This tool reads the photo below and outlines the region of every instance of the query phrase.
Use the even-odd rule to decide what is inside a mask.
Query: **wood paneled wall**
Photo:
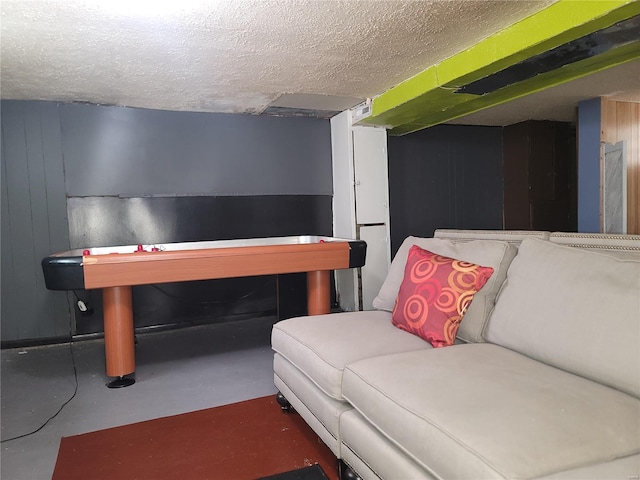
[[[503,229],[504,192],[502,166],[502,127],[446,125],[440,125],[402,136],[388,136],[389,195],[392,257],[408,235],[431,237],[437,228],[470,229]]]
[[[640,103],[617,101],[603,98],[601,108],[601,142],[614,144],[620,141],[624,141],[627,170],[627,234],[640,234]]]
[[[70,331],[70,306],[65,295],[45,288],[40,262],[43,257],[51,253],[69,248],[62,145],[59,122],[59,110],[54,102],[33,102],[3,101],[1,105],[1,129],[2,137],[1,160],[2,167],[1,182],[2,187],[1,244],[1,326],[2,340],[29,339],[68,336]]]

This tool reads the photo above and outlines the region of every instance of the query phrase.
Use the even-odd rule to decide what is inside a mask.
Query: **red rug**
[[[162,480],[166,479],[195,480],[205,479],[244,480],[255,479],[319,463],[330,480],[337,480],[337,460],[329,449],[306,424],[297,413],[282,413],[274,395],[209,409],[122,426],[75,436],[62,438],[52,480],[94,479],[125,480]]]

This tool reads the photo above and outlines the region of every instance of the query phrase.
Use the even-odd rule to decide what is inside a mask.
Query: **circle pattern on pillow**
[[[419,336],[429,342],[435,347],[449,346],[453,344],[461,321],[474,296],[485,284],[493,273],[494,269],[436,254],[414,245],[409,250],[404,276],[392,314],[392,322],[397,327]]]

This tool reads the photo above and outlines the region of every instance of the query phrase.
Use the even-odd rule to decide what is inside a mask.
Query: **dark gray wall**
[[[332,191],[330,125],[328,120],[158,111],[125,108],[29,101],[2,101],[2,343],[65,336],[68,332],[72,310],[64,293],[46,291],[39,263],[46,254],[69,249],[69,237],[80,238],[89,225],[75,225],[70,233],[67,217],[67,206],[77,215],[74,205],[93,204],[91,199],[110,204],[109,199],[150,199],[154,207],[164,197],[248,199],[236,202],[224,200],[224,205],[241,204],[246,212],[246,201],[258,204],[267,196],[281,199],[289,205],[303,205],[297,211],[305,221],[283,225],[289,235],[309,224],[319,231],[299,232],[311,234],[330,234],[331,200]],[[282,209],[275,207],[270,218],[261,213],[261,221],[270,222],[268,231],[273,233]],[[128,225],[123,218],[119,230],[136,232],[142,225]],[[306,196],[313,201],[287,201]],[[200,218],[203,223],[209,221],[206,210]],[[238,225],[223,221],[233,227],[233,234],[238,232]],[[220,210],[220,202],[212,201],[213,209]],[[151,219],[151,224],[162,224],[163,219]],[[249,216],[244,220],[249,226],[254,219]],[[221,228],[219,237],[227,234]]]
[[[409,235],[431,237],[436,228],[481,229],[502,229],[503,217],[502,128],[452,125],[440,125],[407,135],[388,138],[390,214],[392,253],[396,252],[403,240]]]
[[[160,111],[139,109],[68,104],[60,107],[67,194],[72,197],[79,196],[215,195],[332,195],[330,123],[319,119]]]
[[[118,197],[70,197],[67,202],[71,248],[104,245],[128,245],[227,239],[272,237],[307,234],[332,235],[332,218],[331,195],[247,195],[242,196],[166,196],[122,198]],[[306,275],[296,275],[279,275],[275,278],[256,277],[186,282],[134,287],[133,292],[134,323],[136,328],[181,326],[278,315],[280,319],[306,314]],[[101,295],[88,292],[80,292],[84,299],[89,299],[94,314],[76,316],[76,334],[100,333],[103,328]]]
[[[40,266],[41,258],[50,253],[68,249],[69,244],[63,171],[63,157],[60,133],[59,111],[55,103],[3,101],[1,105],[2,157],[2,221],[1,266],[2,275],[1,292],[1,328],[2,340],[28,339],[69,335],[70,322],[69,306],[65,294],[46,290]]]

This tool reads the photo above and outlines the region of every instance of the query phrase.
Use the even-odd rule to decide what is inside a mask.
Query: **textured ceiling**
[[[1,0],[1,94],[3,99],[70,101],[170,110],[259,114],[270,108],[342,110],[382,93],[424,69],[471,46],[486,37],[550,5],[556,0],[343,0],[240,0],[236,1],[50,0]]]
[[[350,1],[282,0],[138,2],[134,1],[34,1],[2,0],[2,98],[74,101],[174,110],[259,113],[282,94],[312,94],[335,95],[361,99],[377,95],[428,66],[473,44],[485,37],[544,7],[552,1]]]

